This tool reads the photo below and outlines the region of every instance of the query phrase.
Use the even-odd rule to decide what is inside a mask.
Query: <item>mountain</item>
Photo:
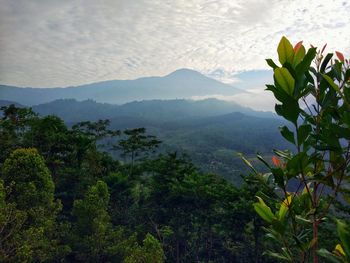
[[[0,107],[7,106],[11,105],[12,104],[17,107],[23,107],[25,106],[14,101],[2,100],[0,100]]]
[[[255,111],[249,108],[241,106],[233,102],[222,101],[215,99],[208,99],[196,101],[190,100],[162,100],[136,101],[120,105],[116,105],[104,103],[98,103],[92,100],[80,101],[72,99],[62,99],[47,103],[32,106],[33,110],[42,115],[48,115],[53,114],[58,116],[69,122],[74,122],[86,120],[94,121],[100,119],[109,119],[119,117],[128,117],[166,122],[185,119],[193,118],[214,116],[236,112],[240,112],[250,116],[254,116],[268,118],[273,118],[277,116],[270,112]]]
[[[65,99],[70,98],[78,100],[83,100],[92,99],[98,102],[104,103],[119,104],[137,100],[170,99],[180,99],[217,94],[224,95],[232,95],[245,92],[232,86],[207,77],[196,71],[188,69],[180,69],[162,77],[148,77],[131,80],[114,80],[95,83],[73,87],[59,88],[22,88],[11,86],[0,85],[0,100],[5,100],[14,101],[28,106],[50,102],[59,99]]]

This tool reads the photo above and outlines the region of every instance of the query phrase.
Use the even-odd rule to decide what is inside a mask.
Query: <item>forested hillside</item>
[[[0,195],[0,214],[7,217],[0,217],[1,235],[0,257],[5,261],[12,262],[161,262],[184,262],[205,261],[224,262],[272,262],[261,258],[262,250],[268,245],[262,240],[261,222],[253,210],[254,195],[259,186],[254,179],[237,188],[219,176],[201,172],[186,158],[175,152],[160,154],[156,151],[161,142],[156,138],[148,135],[143,128],[123,131],[109,129],[108,121],[83,122],[68,128],[60,118],[54,116],[38,117],[31,110],[10,106],[2,108],[0,155],[1,172]],[[114,142],[114,151],[119,153],[123,162],[113,159],[110,154],[103,151],[103,138],[108,138]]]
[[[171,151],[176,151],[181,154],[186,154],[201,170],[221,175],[238,186],[242,181],[240,176],[250,171],[243,163],[237,153],[245,153],[253,162],[257,162],[255,156],[257,152],[268,158],[272,156],[272,149],[279,148],[287,148],[289,145],[278,132],[278,127],[282,125],[283,121],[270,112],[261,112],[250,109],[231,102],[227,102],[214,99],[201,100],[203,101],[177,100],[161,101],[163,100],[133,102],[122,105],[102,104],[91,100],[79,102],[75,100],[58,100],[50,103],[37,105],[32,107],[33,111],[43,116],[54,114],[62,118],[68,126],[81,121],[97,121],[101,119],[109,119],[111,128],[119,130],[144,127],[150,132],[158,137],[163,142],[160,151],[164,152]],[[106,145],[105,150],[110,152],[111,146]],[[2,105],[9,105],[10,102],[3,101]]]

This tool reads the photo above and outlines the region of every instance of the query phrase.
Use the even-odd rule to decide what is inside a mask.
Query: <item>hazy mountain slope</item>
[[[4,106],[8,106],[12,104],[13,104],[17,107],[24,107],[23,105],[13,101],[4,100],[0,100],[0,107]]]
[[[187,100],[156,100],[132,102],[121,105],[117,105],[97,103],[91,100],[82,101],[80,102],[73,99],[66,99],[64,100],[58,100],[48,103],[36,105],[31,107],[37,112],[43,115],[54,114],[70,122],[88,120],[108,119],[123,116],[128,116],[132,117],[165,122],[171,122],[175,120],[196,117],[204,117],[220,115],[235,112],[241,112],[247,115],[262,117],[276,117],[272,112],[260,112],[244,107],[232,102],[221,101],[216,99],[209,99],[197,101]]]
[[[121,104],[132,101],[137,100],[166,99],[174,99],[189,98],[193,96],[202,96],[214,94],[229,95],[233,95],[244,91],[207,77],[195,71],[187,69],[181,69],[163,77],[153,77],[141,78],[134,80],[114,80],[95,83],[75,87],[59,88],[21,88],[10,86],[0,85],[0,99],[3,100],[15,101],[25,105],[32,105],[44,103],[60,99],[64,99],[71,98],[79,100],[83,100],[92,99],[98,102],[117,104]]]
[[[119,112],[129,115],[143,117],[151,119],[170,121],[178,119],[185,119],[191,117],[200,117],[221,115],[233,112],[241,112],[251,116],[268,117],[274,117],[275,115],[270,112],[265,112],[255,111],[247,107],[244,107],[236,103],[232,102],[223,101],[215,99],[208,99],[195,101],[191,100],[180,100],[157,100],[132,102],[119,106]]]
[[[270,149],[276,148],[284,142],[278,130],[278,126],[282,125],[282,121],[277,119],[263,118],[250,116],[240,113],[233,113],[212,117],[194,119],[190,121],[176,121],[166,135],[174,144],[189,145],[190,148],[197,142],[198,147],[204,146],[204,148],[215,147],[210,150],[215,150],[217,148],[230,148],[236,151],[247,153],[266,152],[268,145]],[[210,145],[204,144],[210,140]]]
[[[56,115],[62,118],[68,122],[74,122],[85,121],[89,120],[92,121],[100,119],[109,119],[114,117],[113,113],[120,107],[116,105],[97,103],[93,100],[77,101],[74,99],[62,99],[51,102],[32,106],[32,109],[36,112],[42,115]]]
[[[175,149],[188,154],[196,164],[204,170],[222,175],[232,181],[236,183],[241,181],[240,175],[250,173],[249,168],[245,165],[237,154],[238,152],[242,153],[259,167],[264,168],[255,158],[257,151],[268,159],[272,157],[272,149],[285,149],[291,147],[282,137],[279,132],[278,127],[284,124],[282,120],[249,116],[239,113],[234,113],[214,117],[200,118],[188,121],[180,121],[170,124],[171,130],[168,125],[163,125],[169,129],[164,129],[158,136],[171,149]]]
[[[110,119],[112,128],[121,130],[129,128],[145,127],[149,133],[158,136],[163,142],[163,150],[176,151],[188,154],[198,166],[207,171],[218,173],[235,182],[240,180],[240,174],[249,172],[236,153],[243,152],[249,157],[254,157],[257,151],[270,158],[273,148],[287,148],[288,146],[279,134],[278,127],[283,124],[281,119],[273,118],[266,118],[266,113],[262,113],[263,118],[249,115],[249,112],[257,115],[261,113],[234,104],[213,99],[201,101],[174,100],[164,101],[145,101],[128,103],[122,106],[106,104],[102,104],[91,101],[60,100],[46,104],[34,106],[33,109],[43,115],[50,114],[57,114],[68,122],[73,122],[85,120]],[[244,110],[248,113],[239,113]]]

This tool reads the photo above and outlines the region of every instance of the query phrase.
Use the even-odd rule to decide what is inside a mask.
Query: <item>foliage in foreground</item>
[[[350,155],[350,61],[345,59],[341,53],[336,52],[337,58],[332,60],[333,54],[323,55],[325,48],[318,50],[314,47],[306,50],[301,41],[293,47],[284,36],[278,45],[279,66],[270,59],[266,61],[274,69],[274,85],[267,85],[267,90],[272,91],[278,102],[275,107],[276,112],[292,125],[280,127],[280,131],[283,137],[295,146],[292,151],[274,150],[277,157],[273,157],[273,165],[268,164],[261,156],[257,156],[267,167],[270,172],[264,175],[260,174],[252,167],[255,174],[259,177],[265,178],[265,182],[273,186],[276,190],[274,194],[266,196],[258,193],[258,202],[253,206],[262,219],[268,223],[267,236],[277,244],[278,249],[265,251],[267,254],[281,261],[294,262],[319,262],[319,255],[325,257],[333,262],[349,262],[350,256],[350,235],[349,226],[343,221],[334,218],[341,217],[349,218],[349,214],[343,210],[336,209],[335,203],[348,208],[349,203]],[[324,227],[331,224],[334,230],[336,222],[339,241],[329,240],[329,233],[324,232]],[[333,242],[333,253],[329,252],[323,247]]]

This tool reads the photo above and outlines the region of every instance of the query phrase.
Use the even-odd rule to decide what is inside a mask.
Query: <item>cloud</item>
[[[229,96],[222,95],[218,94],[210,94],[203,96],[194,96],[190,99],[197,100],[202,100],[210,98],[214,98],[220,100],[232,102],[249,107],[255,110],[264,111],[274,111],[274,107],[276,102],[277,102],[271,92],[266,91],[258,89],[247,90],[247,93],[240,93],[235,95]]]
[[[181,0],[175,1],[155,0],[151,1],[109,0],[102,1],[88,0],[0,0],[0,83],[24,86],[44,87],[67,86],[112,79],[130,79],[142,76],[164,75],[179,68],[188,67],[207,74],[221,68],[230,77],[241,71],[267,69],[264,59],[268,57],[276,58],[276,45],[283,34],[295,42],[303,38],[306,44],[311,43],[320,46],[327,42],[329,51],[339,50],[349,55],[350,49],[350,5],[343,1],[329,1],[322,4],[318,1],[258,0]]]
[[[227,101],[231,101],[251,108],[255,110],[268,111],[274,111],[276,100],[271,92],[265,90],[265,85],[272,82],[272,71],[268,70],[264,71],[251,71],[232,75],[230,79],[233,80],[233,84],[234,86],[246,91],[246,92],[236,94],[231,96],[227,96],[219,94],[210,94],[203,96],[195,96],[191,98],[194,100],[201,100],[211,98]]]

